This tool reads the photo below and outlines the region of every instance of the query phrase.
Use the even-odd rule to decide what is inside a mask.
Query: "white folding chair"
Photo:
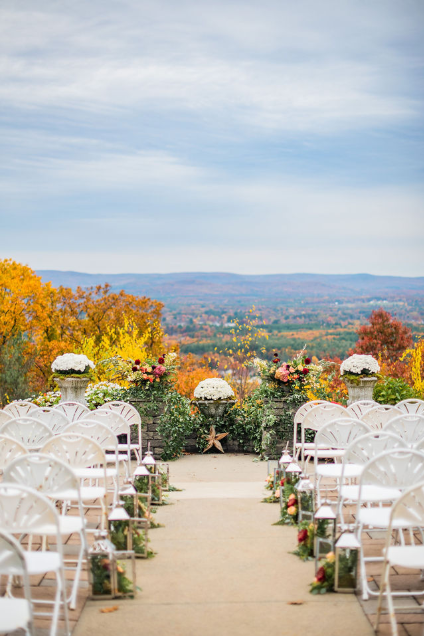
[[[79,582],[83,561],[87,553],[88,547],[85,530],[85,520],[81,497],[79,480],[70,467],[53,456],[38,453],[34,453],[29,455],[18,457],[7,466],[4,473],[4,481],[29,486],[42,493],[50,499],[61,504],[71,500],[77,501],[78,515],[67,515],[63,514],[59,516],[59,526],[61,535],[67,539],[71,534],[78,534],[80,541],[80,547],[78,557],[74,567],[65,567],[65,570],[72,570],[74,573],[72,589],[69,599],[70,609],[75,609]],[[65,504],[62,509],[65,513]]]
[[[0,434],[16,439],[19,442],[29,451],[38,451],[48,439],[54,435],[48,426],[40,421],[30,417],[19,417],[7,422],[0,427]]]
[[[31,417],[40,421],[47,425],[50,429],[54,435],[60,434],[65,428],[69,425],[70,421],[63,411],[50,407],[41,407],[36,411],[31,412]]]
[[[395,406],[403,413],[416,415],[424,413],[424,400],[411,398],[400,402]]]
[[[424,438],[424,415],[414,415],[410,414],[408,415],[402,415],[391,420],[383,427],[383,431],[393,432],[403,438],[409,446],[414,446]]]
[[[88,420],[79,420],[68,425],[63,434],[74,433],[88,437],[96,442],[101,448],[105,455],[106,467],[106,477],[112,480],[113,485],[112,492],[114,493],[113,498],[114,503],[118,501],[119,485],[119,466],[118,443],[115,434],[106,426],[95,421],[87,419]],[[84,476],[92,479],[93,471],[88,467],[83,471],[82,467],[78,473],[80,477]],[[113,467],[108,467],[107,464],[113,464]]]
[[[129,425],[122,415],[115,411],[110,409],[98,409],[89,413],[82,421],[88,420],[92,422],[97,422],[109,428],[114,433],[118,440],[118,461],[123,462],[126,473],[126,477],[130,479],[131,471],[131,430]],[[119,443],[119,436],[121,435],[125,437],[126,443]],[[125,448],[126,452],[119,452],[120,448]],[[115,446],[109,449],[110,450],[115,451]]]
[[[137,464],[140,464],[142,459],[142,424],[140,414],[134,406],[126,402],[120,401],[114,401],[112,402],[108,402],[102,405],[97,411],[102,410],[112,410],[122,416],[131,427],[136,425],[137,428],[138,443],[131,443],[131,449],[135,454],[137,460]],[[122,445],[118,445],[118,450],[126,452],[126,444]]]
[[[372,459],[365,465],[360,478],[355,527],[355,533],[360,543],[361,577],[363,599],[367,600],[370,595],[379,595],[368,586],[366,566],[368,562],[383,562],[383,556],[365,556],[362,541],[362,533],[365,527],[375,530],[381,529],[386,530],[390,522],[391,504],[396,501],[407,488],[424,480],[424,454],[408,448],[385,451]],[[379,491],[379,496],[374,506],[362,507],[364,503],[369,504],[369,499],[363,498],[362,494],[366,486],[369,490],[376,487]],[[403,544],[403,536],[400,531],[400,539]],[[403,530],[400,525],[399,530]]]
[[[368,411],[374,407],[378,404],[373,400],[360,400],[350,404],[346,407],[346,411],[352,416],[356,417],[359,419]]]
[[[316,406],[322,404],[329,404],[329,402],[322,400],[312,400],[301,405],[294,415],[293,443],[293,453],[295,461],[298,461],[300,453],[301,453],[302,443],[297,441],[298,427],[302,425],[304,418],[309,411]],[[314,448],[314,443],[305,443],[305,448]]]
[[[52,455],[71,467],[81,482],[80,490],[83,503],[86,507],[86,502],[91,502],[99,500],[102,512],[101,519],[101,526],[103,530],[106,526],[106,520],[108,507],[107,490],[107,481],[105,453],[96,441],[85,436],[73,433],[63,433],[53,437],[40,449],[43,454]]]
[[[340,517],[340,523],[342,530],[346,529],[344,521],[343,508],[344,502],[355,503],[358,501],[359,493],[359,485],[356,483],[345,483],[346,480],[354,480],[361,475],[364,466],[373,458],[385,451],[401,448],[408,448],[407,444],[398,436],[389,432],[385,432],[381,431],[372,431],[353,440],[346,449],[342,461],[341,485],[339,490],[339,494],[337,508],[337,516]],[[364,503],[377,503],[386,496],[387,490],[381,492],[378,486],[371,486],[363,485],[361,497]]]
[[[391,405],[376,405],[367,411],[362,415],[360,419],[364,422],[368,424],[372,429],[377,430],[382,429],[385,424],[396,417],[402,415],[401,411],[395,407]]]
[[[344,454],[346,448],[357,438],[371,432],[370,428],[358,419],[344,418],[340,418],[328,423],[318,430],[315,438],[314,461],[314,468],[315,488],[317,499],[317,506],[321,506],[320,487],[321,478],[330,478],[335,480],[338,484],[342,476],[343,468],[343,463],[332,463],[318,464],[320,458],[341,458]],[[359,473],[346,468],[344,477],[357,477]],[[338,450],[338,455],[333,454]]]
[[[24,598],[12,598],[5,596],[0,597],[0,633],[9,633],[22,628],[30,636],[35,636],[33,617],[29,577],[24,552],[16,539],[10,534],[0,530],[0,576],[5,575],[9,577],[20,576],[23,581],[23,586]]]
[[[73,402],[70,401],[66,402],[61,402],[52,408],[61,412],[68,418],[69,422],[73,422],[79,420],[91,411],[85,406],[78,402]]]
[[[324,403],[316,406],[309,410],[304,417],[301,427],[301,457],[304,473],[306,469],[306,466],[310,459],[314,457],[315,447],[315,443],[305,443],[305,433],[308,428],[316,432],[326,424],[336,419],[349,417],[346,410],[343,406],[330,403]],[[333,457],[341,454],[336,451],[333,455],[329,455]]]
[[[65,634],[69,635],[68,611],[63,563],[63,554],[58,515],[53,504],[42,494],[29,487],[20,485],[2,482],[0,486],[0,530],[16,535],[30,534],[42,537],[52,537],[56,538],[57,551],[38,550],[34,551],[25,551],[24,556],[29,576],[45,574],[49,572],[54,572],[56,577],[56,589],[53,600],[33,599],[33,605],[53,605],[53,612],[34,612],[34,616],[48,616],[52,618],[50,636],[56,636],[61,607],[65,623]]]
[[[0,410],[0,426],[9,421],[12,419],[13,419],[13,415],[4,410]]]
[[[378,602],[375,629],[378,633],[383,605],[383,598],[387,598],[392,634],[398,636],[398,631],[393,600],[393,594],[390,582],[390,568],[424,569],[424,545],[415,543],[412,529],[417,528],[422,529],[424,525],[424,481],[408,488],[392,507],[386,536],[386,543],[384,551],[382,577]],[[410,529],[411,543],[408,545],[393,545],[392,533],[400,529]],[[401,592],[397,591],[397,595],[408,596],[418,596],[423,591],[414,591],[410,589],[406,589]],[[410,607],[402,606],[402,611],[409,611],[418,609],[415,603]]]
[[[37,410],[39,407],[35,404],[31,402],[27,401],[15,401],[6,405],[3,409],[3,411],[10,414],[14,418],[22,417],[27,416],[31,412]]]
[[[0,474],[4,473],[4,470],[8,463],[12,461],[17,457],[28,454],[28,450],[19,442],[16,439],[0,434]]]

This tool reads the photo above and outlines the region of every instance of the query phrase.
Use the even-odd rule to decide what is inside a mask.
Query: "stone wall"
[[[161,436],[157,431],[159,420],[164,411],[164,407],[163,403],[157,402],[153,404],[147,401],[136,399],[132,399],[130,403],[138,409],[140,408],[141,412],[143,448],[143,455],[147,449],[149,441],[150,443],[150,448],[156,459],[160,458],[164,448],[163,445],[163,440]],[[131,433],[132,441],[138,441],[137,432],[134,427]]]
[[[263,455],[270,459],[278,459],[281,455],[281,451],[289,441],[289,448],[292,448],[293,440],[293,418],[296,410],[287,405],[287,398],[280,398],[267,403],[267,406],[271,407],[273,413],[277,420],[274,426],[268,427],[264,422],[262,439]],[[289,409],[291,416],[290,421],[290,426],[286,427],[282,430],[281,419],[286,414]]]

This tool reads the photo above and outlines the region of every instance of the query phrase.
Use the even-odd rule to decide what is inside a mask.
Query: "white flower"
[[[253,365],[261,372],[265,371],[268,369],[268,365],[266,361],[257,357],[253,359]]]
[[[228,383],[224,380],[220,378],[210,378],[200,382],[194,391],[194,397],[198,399],[215,400],[222,400],[234,397],[234,392]]]
[[[344,360],[341,365],[340,370],[341,375],[348,373],[360,375],[365,372],[371,374],[380,372],[380,367],[377,361],[373,356],[369,355],[363,355],[355,354]]]
[[[93,362],[86,357],[88,356],[69,353],[57,357],[52,364],[51,368],[53,372],[61,373],[66,372],[84,372],[89,368],[94,369],[95,366]]]

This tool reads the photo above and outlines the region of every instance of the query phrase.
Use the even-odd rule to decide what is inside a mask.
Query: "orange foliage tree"
[[[210,368],[207,357],[198,358],[190,353],[189,354],[181,358],[180,365],[175,385],[176,390],[182,395],[192,400],[194,396],[194,390],[199,383],[201,381],[207,378],[219,377],[218,371]]]

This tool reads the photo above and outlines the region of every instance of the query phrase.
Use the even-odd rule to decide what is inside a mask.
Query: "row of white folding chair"
[[[383,562],[383,556],[365,556],[362,541],[362,534],[364,529],[375,530],[387,530],[390,524],[392,506],[407,489],[416,484],[424,481],[424,453],[410,448],[398,448],[396,449],[388,450],[372,458],[363,468],[359,481],[355,526],[355,532],[361,546],[360,554],[362,598],[367,599],[371,595],[379,594],[370,588],[367,579],[367,564],[371,562]],[[404,544],[403,528],[407,527],[401,520],[395,527],[402,545]],[[421,524],[413,524],[421,533],[421,538],[424,537]],[[414,596],[424,594],[423,590],[414,591]],[[371,502],[369,495],[374,491],[374,498]]]
[[[20,442],[13,438],[0,434],[0,476],[2,475],[6,466],[17,457],[28,454],[28,450]]]
[[[90,412],[83,418],[78,420],[77,424],[87,421],[96,422],[107,427],[113,432],[117,439],[120,435],[125,436],[126,442],[124,443],[118,443],[117,449],[118,455],[118,461],[123,462],[125,469],[127,478],[129,478],[131,473],[131,431],[130,426],[123,416],[112,410],[104,410],[99,409]],[[114,447],[109,450],[115,451]]]
[[[380,429],[388,422],[392,419],[399,416],[403,414],[403,411],[399,409],[395,406],[389,405],[375,405],[363,414],[360,418],[361,420],[369,425],[376,430]]]
[[[0,633],[9,633],[22,628],[29,636],[35,636],[29,577],[24,551],[13,535],[7,532],[0,530],[0,576],[7,576],[8,578],[18,576],[22,579],[23,585],[24,598],[11,598],[7,596],[0,597]]]
[[[0,426],[0,435],[5,435],[14,438],[27,448],[30,451],[37,451],[43,446],[45,442],[53,436],[52,430],[44,423],[34,418],[28,416],[15,418],[9,421]]]
[[[103,410],[109,411],[110,410],[123,417],[130,427],[135,426],[137,427],[137,442],[130,442],[130,450],[134,452],[137,460],[137,464],[140,464],[142,459],[142,424],[140,414],[134,406],[126,402],[120,401],[113,401],[105,403],[97,409],[97,413]],[[126,445],[118,445],[118,449],[127,452]]]
[[[343,406],[327,402],[321,402],[312,406],[311,402],[304,405],[305,409],[301,423],[300,457],[303,464],[311,458],[314,454],[314,450],[315,446],[314,442],[305,442],[305,433],[307,429],[312,430],[316,432],[320,428],[327,423],[335,419],[340,418],[349,417],[346,410]],[[294,426],[294,442],[295,456],[299,454],[299,444],[296,440],[297,430],[297,425]]]
[[[4,483],[13,483],[31,487],[37,491],[42,493],[55,503],[59,503],[62,509],[62,513],[59,517],[59,528],[61,536],[65,539],[74,534],[79,535],[80,545],[79,552],[75,566],[66,568],[74,571],[72,590],[69,598],[70,608],[75,609],[76,605],[78,586],[84,558],[86,557],[88,548],[85,529],[85,520],[81,495],[80,481],[76,473],[69,465],[50,455],[38,453],[19,456],[6,466],[4,473]],[[69,500],[75,502],[78,515],[66,515],[66,504]]]
[[[424,480],[405,490],[392,507],[386,534],[386,543],[383,553],[383,564],[376,620],[374,628],[378,633],[383,605],[383,599],[387,597],[388,611],[393,636],[398,636],[398,631],[390,581],[390,568],[405,568],[409,570],[424,570],[424,545],[414,542],[413,528],[424,528]],[[411,543],[407,545],[393,545],[393,534],[399,527],[410,529]],[[401,590],[402,596],[415,596],[415,592],[409,588]],[[409,607],[403,605],[402,611],[416,610],[417,606],[415,602]]]
[[[66,593],[62,541],[58,515],[54,505],[47,497],[30,487],[18,484],[5,482],[0,484],[0,531],[19,536],[26,535],[35,535],[48,538],[54,536],[58,550],[54,551],[40,550],[35,551],[29,550],[24,552],[25,565],[28,575],[43,575],[51,572],[55,573],[56,581],[56,591],[52,601],[42,599],[32,600],[33,604],[46,605],[53,605],[52,612],[38,612],[36,616],[51,616],[50,636],[56,636],[61,608],[65,622],[65,635],[69,635],[68,608]]]

